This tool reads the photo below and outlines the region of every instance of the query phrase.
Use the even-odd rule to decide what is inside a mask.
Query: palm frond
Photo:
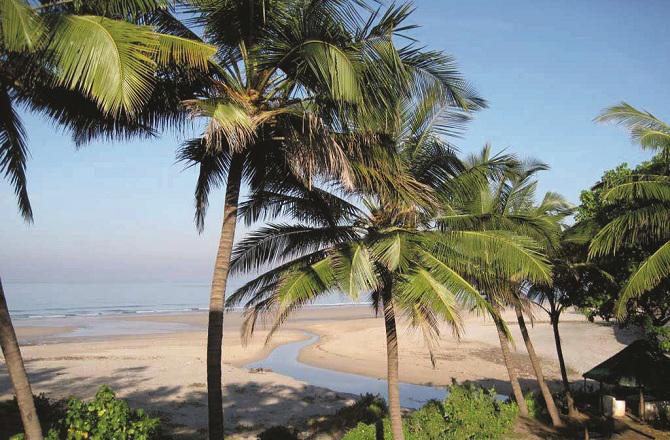
[[[364,245],[354,242],[347,246],[343,247],[333,254],[333,270],[339,287],[344,294],[357,301],[361,294],[375,290],[380,286],[381,282],[371,259],[369,250]]]
[[[277,224],[269,224],[261,228],[248,233],[235,247],[231,261],[231,271],[236,272],[247,272],[260,269],[262,267],[288,261],[300,256],[340,244],[349,240],[355,239],[356,233],[348,226],[322,227],[307,227],[303,225]]]
[[[267,190],[258,190],[252,193],[247,200],[240,205],[239,214],[245,221],[249,225],[260,220],[266,220],[284,215],[304,223],[324,226],[329,225],[334,226],[361,216],[361,210],[351,203],[335,194],[315,187],[308,189],[301,185],[286,185],[271,185]]]
[[[433,254],[439,257],[453,258],[453,252],[472,256],[483,264],[490,270],[503,276],[515,278],[524,277],[534,281],[551,282],[551,268],[545,257],[540,252],[540,248],[536,242],[528,237],[516,235],[505,231],[452,231],[439,236],[435,235],[430,238],[434,242]]]
[[[305,42],[293,50],[316,77],[325,83],[329,89],[332,99],[339,101],[352,102],[361,102],[361,90],[359,84],[359,76],[350,55],[346,53],[339,47],[326,41],[313,40]]]
[[[208,69],[210,60],[216,52],[216,48],[200,41],[175,35],[158,33],[158,46],[157,61],[159,65],[171,65],[184,66],[205,71]]]
[[[650,200],[664,202],[670,202],[670,177],[666,176],[660,176],[646,175],[644,176],[636,176],[628,181],[620,183],[604,192],[602,196],[602,200],[609,203],[625,200],[633,201],[638,200]]]
[[[450,325],[455,335],[459,338],[462,333],[462,317],[460,313],[457,295],[450,290],[447,286],[437,280],[426,270],[420,269],[414,273],[403,276],[398,288],[403,290],[399,297],[404,299],[408,304],[423,305],[436,313],[442,320]]]
[[[628,301],[639,296],[655,287],[664,279],[670,276],[670,241],[667,241],[641,264],[639,268],[633,273],[626,283],[620,297],[617,302],[616,307],[616,313],[619,318],[624,317]]]
[[[371,247],[372,258],[383,265],[387,269],[392,272],[402,272],[408,269],[414,253],[412,250],[413,246],[411,234],[399,230],[392,231],[377,239],[375,241]]]
[[[432,366],[436,369],[436,361],[435,352],[439,345],[440,332],[438,315],[428,306],[419,302],[410,302],[408,305],[402,304],[402,297],[398,302],[410,323],[410,327],[420,329],[426,346],[428,350]]]
[[[30,223],[33,219],[33,214],[27,191],[26,170],[26,163],[28,155],[24,128],[16,111],[12,104],[12,101],[4,84],[0,80],[0,171],[13,187],[17,199],[19,210],[24,220]]]
[[[157,36],[149,27],[139,26],[123,21],[94,16],[72,15],[61,14],[56,17],[48,48],[54,59],[60,85],[79,90],[96,102],[105,113],[116,114],[123,112],[133,114],[146,102],[150,95],[153,84],[153,74],[156,68],[154,57],[157,47]]]
[[[39,46],[44,30],[44,25],[38,15],[25,0],[0,0],[0,47],[4,47],[8,52],[31,51]]]
[[[278,285],[276,293],[271,297],[271,301],[275,306],[273,322],[266,338],[266,343],[268,343],[276,332],[291,314],[295,310],[315,300],[317,296],[328,292],[335,286],[334,267],[333,261],[328,257],[307,267],[304,267],[296,271],[287,273]]]
[[[226,177],[231,165],[231,154],[226,148],[214,152],[207,147],[207,143],[202,137],[186,141],[176,155],[179,162],[185,162],[187,166],[198,166],[199,173],[196,185],[195,196],[195,221],[197,229],[201,232],[204,228],[204,221],[209,203],[209,195],[212,190],[221,187],[224,183]]]
[[[597,122],[612,122],[625,127],[630,131],[632,140],[641,145],[642,148],[656,150],[670,148],[670,126],[649,112],[637,109],[629,104],[623,102],[618,105],[605,109],[596,119]]]
[[[647,243],[670,238],[670,225],[668,221],[668,207],[656,204],[648,206],[627,211],[618,216],[599,231],[593,239],[589,247],[589,254],[591,258],[615,252],[625,245],[633,244],[639,241]]]
[[[124,17],[135,18],[161,10],[166,10],[171,7],[172,2],[169,0],[74,0],[70,2],[57,1],[49,2],[43,2],[41,9],[47,12],[52,8],[63,6],[63,3],[69,3],[72,8],[72,12],[83,15],[97,15],[111,18],[116,17]]]
[[[324,251],[318,251],[299,257],[270,269],[257,276],[253,279],[245,283],[228,296],[226,300],[226,307],[231,308],[236,307],[246,301],[245,308],[249,308],[266,299],[275,292],[280,281],[285,274],[293,270],[313,264],[325,258],[328,254]]]

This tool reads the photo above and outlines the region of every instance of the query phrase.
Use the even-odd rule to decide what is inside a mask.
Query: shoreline
[[[366,305],[344,305],[320,306],[300,310],[283,326],[279,333],[298,333],[304,336],[291,342],[307,338],[303,332],[316,334],[320,337],[315,343],[302,349],[297,360],[307,365],[375,378],[385,378],[386,370],[374,367],[378,360],[373,361],[371,353],[381,354],[385,349],[380,331],[384,324]],[[499,348],[493,324],[489,319],[466,315],[464,336],[460,340],[453,337],[449,328],[443,327],[437,352],[437,369],[428,364],[429,355],[422,337],[416,331],[410,330],[400,320],[401,380],[412,384],[448,386],[453,376],[460,380],[474,380],[470,377],[459,378],[460,374],[449,377],[434,373],[451,369],[456,373],[463,372],[458,368],[449,368],[449,364],[459,364],[463,359],[462,352],[474,352],[477,359],[491,362]],[[161,313],[86,317],[86,322],[93,325],[102,322],[114,324],[132,322],[132,329],[143,328],[139,333],[89,334],[73,335],[80,327],[69,325],[54,325],[54,320],[65,320],[69,318],[48,318],[46,325],[23,325],[27,321],[17,320],[15,324],[21,345],[25,347],[56,344],[116,341],[131,341],[144,338],[189,334],[193,337],[206,331],[207,311],[192,311],[180,313]],[[583,326],[598,330],[596,337],[612,339],[600,350],[584,353],[577,359],[570,359],[570,350],[565,349],[570,379],[580,379],[579,373],[590,368],[589,359],[602,357],[601,353],[615,352],[638,337],[633,329],[617,329],[616,324],[603,322],[592,323],[576,312],[566,312],[561,323],[562,331],[567,330],[568,335]],[[559,372],[551,362],[556,361],[553,337],[546,338],[547,320],[535,319],[529,330],[538,354],[543,361],[546,376],[558,376]],[[534,376],[529,365],[524,368],[526,354],[513,312],[509,311],[502,316],[510,327],[516,343],[510,347],[521,376]],[[225,317],[225,333],[224,344],[232,338],[240,344],[238,331],[242,320],[240,311],[227,311]],[[260,322],[251,344],[257,348],[264,343],[265,324]],[[349,344],[350,340],[371,341],[359,350]],[[266,355],[278,346],[274,338],[267,347],[261,350]],[[241,368],[245,362],[224,361]],[[403,363],[403,351],[408,359]],[[262,359],[253,357],[250,363]],[[348,323],[341,329],[342,322]],[[165,325],[152,328],[156,324]],[[337,328],[331,328],[334,322]]]

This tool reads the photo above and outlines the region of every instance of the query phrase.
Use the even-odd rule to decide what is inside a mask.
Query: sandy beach
[[[16,324],[18,336],[24,345],[22,350],[35,392],[58,398],[74,395],[87,398],[92,396],[100,384],[108,384],[133,404],[146,408],[164,418],[174,435],[196,438],[206,430],[205,333],[207,314],[194,312],[181,314],[100,317],[89,320],[104,320],[103,328],[120,328],[119,334],[106,335],[86,330],[86,324],[75,326],[66,318],[48,320],[38,323],[33,320],[18,320]],[[298,425],[313,416],[331,413],[351,401],[353,396],[312,386],[287,376],[271,372],[253,372],[243,366],[265,357],[278,345],[307,339],[307,331],[321,336],[319,340],[301,351],[299,361],[310,365],[377,378],[385,377],[385,351],[383,321],[375,317],[367,307],[336,307],[300,311],[274,338],[269,346],[264,345],[266,332],[262,327],[249,346],[242,346],[239,334],[241,318],[238,312],[226,315],[224,383],[226,428],[237,439],[252,438],[262,428],[280,424]],[[463,337],[459,342],[448,328],[444,328],[437,353],[437,366],[433,370],[422,336],[414,331],[402,331],[400,338],[400,381],[417,384],[449,385],[454,377],[458,381],[474,381],[503,393],[508,392],[505,369],[501,362],[495,329],[491,321],[475,316],[467,316]],[[615,353],[637,337],[629,331],[621,330],[606,323],[590,323],[577,313],[566,311],[561,326],[564,349],[572,380],[580,380],[581,373]],[[558,384],[559,375],[552,330],[539,310],[531,334],[537,352],[542,358],[546,375],[554,385]],[[513,313],[505,313],[515,339],[514,357],[525,388],[533,388],[532,374]],[[10,398],[12,391],[4,366],[0,363],[0,399]],[[138,328],[147,328],[146,332],[128,334]],[[87,321],[93,329],[100,322]]]

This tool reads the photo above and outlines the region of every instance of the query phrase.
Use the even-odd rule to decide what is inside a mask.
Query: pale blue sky
[[[476,151],[487,141],[496,148],[544,160],[553,168],[541,176],[541,191],[555,190],[577,203],[579,191],[591,185],[603,171],[624,161],[636,163],[650,156],[631,145],[622,129],[596,125],[591,121],[602,108],[624,100],[670,120],[670,29],[667,25],[670,3],[663,1],[588,0],[433,1],[419,0],[413,21],[423,26],[413,33],[422,43],[455,55],[463,73],[489,102],[491,108],[478,114],[464,137],[456,142],[464,153]],[[32,154],[28,169],[29,187],[35,213],[35,225],[25,225],[17,213],[14,197],[7,182],[0,181],[0,210],[5,213],[0,220],[0,274],[5,280],[53,282],[132,281],[206,281],[210,275],[221,214],[221,192],[214,194],[205,233],[198,236],[192,222],[192,192],[195,174],[174,163],[174,151],[182,138],[169,134],[157,141],[116,144],[95,144],[75,152],[70,140],[41,119],[25,116]]]

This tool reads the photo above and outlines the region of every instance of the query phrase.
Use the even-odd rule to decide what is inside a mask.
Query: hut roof
[[[645,340],[637,340],[619,352],[582,375],[583,377],[608,384],[629,387],[644,387],[651,390],[670,390],[670,358],[649,342]]]

